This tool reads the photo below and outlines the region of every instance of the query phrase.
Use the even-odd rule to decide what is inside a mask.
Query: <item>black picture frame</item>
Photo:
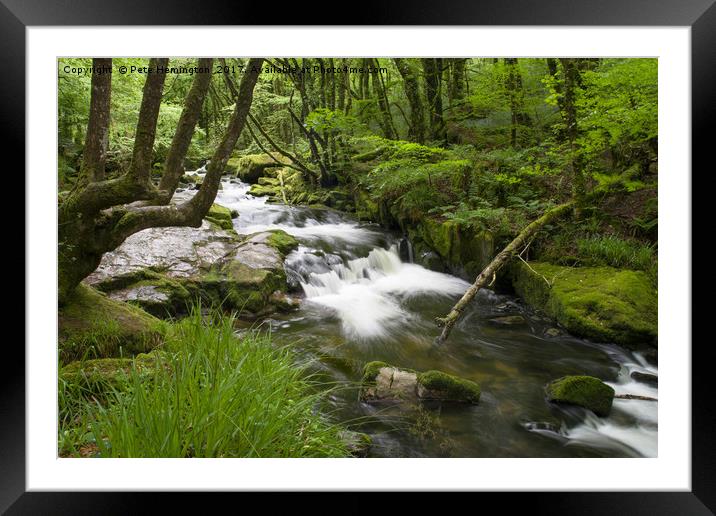
[[[338,10],[300,3],[281,5],[282,15],[276,19],[266,4],[248,2],[168,0],[157,3],[145,0],[119,0],[109,3],[87,0],[0,0],[0,31],[3,41],[0,51],[0,101],[3,122],[8,131],[4,138],[6,149],[13,149],[14,169],[24,171],[24,154],[16,152],[25,145],[25,30],[28,26],[97,25],[243,25],[255,22],[278,24],[379,25],[644,26],[690,26],[692,39],[692,160],[694,170],[700,162],[706,165],[711,143],[707,130],[716,110],[716,7],[713,0],[509,0],[462,1],[448,5],[430,0],[400,0],[389,4],[368,0],[348,18]],[[504,512],[527,506],[531,513],[544,514],[578,513],[583,514],[712,514],[716,509],[716,465],[713,440],[716,418],[709,378],[708,342],[692,341],[692,492],[651,492],[479,494],[481,504],[487,501],[498,502]],[[51,493],[25,492],[25,353],[15,342],[6,341],[0,396],[0,510],[13,514],[115,514],[148,510],[147,498],[160,497],[161,507],[168,512],[172,506],[192,507],[183,494],[79,493]],[[370,496],[353,494],[357,502],[343,502],[344,512],[364,510],[371,505]],[[415,495],[411,504],[422,504],[421,496]],[[25,258],[23,252],[13,257],[16,263]],[[251,502],[243,493],[241,503]],[[410,502],[400,510],[412,510]],[[688,343],[663,343],[684,346]]]

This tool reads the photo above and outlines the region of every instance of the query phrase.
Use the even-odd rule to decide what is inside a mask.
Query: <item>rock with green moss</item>
[[[285,257],[292,251],[298,248],[299,242],[291,235],[282,230],[271,230],[267,239],[265,240],[268,245],[276,249]]]
[[[443,372],[434,370],[421,373],[410,369],[398,368],[379,361],[366,363],[361,384],[360,398],[365,401],[395,400],[432,400],[477,403],[480,397],[480,388],[477,383]]]
[[[86,285],[80,284],[66,302],[58,311],[59,337],[59,354],[61,364],[84,358],[101,358],[130,356],[151,350],[163,342],[166,328],[163,322],[139,308],[123,302],[114,300]]]
[[[205,221],[201,228],[154,228],[134,234],[115,250],[104,255],[98,269],[85,281],[107,293],[111,297],[136,304],[159,316],[182,315],[193,302],[201,301],[204,306],[220,306],[250,318],[279,309],[288,309],[288,304],[279,295],[288,289],[283,261],[286,255],[298,246],[298,241],[281,230],[263,232],[241,238],[233,232],[223,230]]]
[[[178,314],[187,313],[192,299],[192,294],[181,282],[157,273],[155,278],[143,279],[131,284],[125,288],[109,291],[108,296],[114,300],[127,302],[138,306],[147,312],[159,318],[173,317]]]
[[[269,312],[278,307],[270,301],[276,297],[276,292],[285,292],[287,288],[286,276],[283,264],[285,253],[297,246],[297,241],[283,231],[277,230],[250,235],[236,247],[234,251],[208,271],[197,276],[193,280],[197,288],[211,304],[221,305],[225,308],[237,311],[243,316],[250,317]]]
[[[453,220],[441,221],[437,219],[427,217],[418,225],[417,236],[439,255],[446,264],[455,272],[467,277],[474,278],[483,268],[489,264],[494,255],[494,240],[492,234],[488,231],[478,230],[461,224]]]
[[[232,214],[230,209],[215,203],[210,208],[204,219],[224,230],[234,231],[233,230]]]
[[[607,385],[597,378],[589,376],[565,376],[549,383],[545,388],[547,399],[552,402],[576,405],[590,410],[599,416],[605,417],[609,415],[611,408],[615,392],[613,388]]]
[[[422,399],[451,401],[475,403],[479,401],[481,393],[480,385],[472,381],[454,376],[440,371],[432,370],[418,374],[418,396]]]
[[[278,202],[281,195],[279,187],[266,185],[253,184],[249,190],[248,194],[258,197],[267,197],[269,201],[274,202]]]
[[[236,164],[236,174],[238,178],[247,183],[252,184],[256,183],[260,177],[264,176],[267,170],[272,168],[283,167],[283,163],[278,162],[266,154],[256,154],[254,155],[248,155],[240,158],[235,162],[230,161],[230,165]],[[278,156],[276,157],[279,161],[284,158]]]
[[[522,263],[518,262],[511,267],[514,288],[518,295],[535,308],[541,309],[553,318],[571,334],[600,342],[616,343],[630,348],[645,344],[657,346],[657,292],[649,278],[644,272],[604,267],[568,267],[539,262]]]

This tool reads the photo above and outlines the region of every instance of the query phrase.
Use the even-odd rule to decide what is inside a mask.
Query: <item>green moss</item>
[[[440,371],[433,370],[418,374],[418,393],[421,398],[429,399],[432,398],[453,401],[464,401],[472,403],[478,403],[481,393],[480,385],[472,381],[454,376]]]
[[[375,384],[375,380],[379,373],[382,368],[390,368],[393,367],[384,362],[378,361],[371,361],[364,366],[363,375],[361,382],[365,385],[370,385]]]
[[[151,350],[162,342],[166,329],[163,322],[140,309],[127,303],[112,300],[88,286],[81,283],[58,312],[59,330],[59,347],[60,361],[64,363],[83,358],[100,358],[129,356]]]
[[[276,249],[284,257],[294,250],[298,248],[299,242],[292,236],[282,230],[272,230],[270,235],[267,240],[267,244]]]
[[[225,230],[233,230],[232,214],[230,209],[215,203],[210,208],[204,218],[210,222]]]
[[[615,392],[613,388],[607,385],[597,378],[589,376],[566,376],[553,381],[546,386],[546,393],[549,400],[555,402],[577,405],[591,410],[596,414],[600,416],[607,416],[610,412]]]
[[[417,235],[432,249],[453,269],[462,270],[470,277],[475,276],[491,261],[494,253],[494,238],[490,232],[464,226],[453,220],[441,221],[434,218],[427,217],[419,225]]]
[[[220,271],[210,271],[202,275],[196,280],[202,296],[211,305],[221,306],[225,309],[256,314],[266,309],[270,303],[270,297],[276,290],[283,291],[287,289],[285,272],[283,268],[275,269],[268,269],[254,268],[235,260],[223,266]]]
[[[259,197],[267,196],[276,199],[280,194],[280,189],[274,186],[253,184],[248,192],[251,195]]]
[[[256,183],[260,177],[264,175],[267,169],[271,168],[282,167],[283,163],[278,163],[272,158],[265,154],[257,154],[253,155],[248,155],[241,158],[234,162],[236,166],[236,175],[243,181],[249,183]],[[284,158],[276,156],[279,161]]]
[[[628,346],[643,344],[656,345],[658,321],[657,312],[657,291],[644,272],[603,267],[590,267],[572,268],[537,262],[530,262],[529,267],[521,262],[512,266],[513,284],[517,293],[532,306],[542,309],[575,335],[602,342],[611,342]]]
[[[112,390],[126,390],[129,376],[133,368],[140,373],[140,377],[150,377],[162,355],[156,351],[148,354],[140,354],[133,358],[105,358],[71,362],[60,369],[59,376],[61,381],[81,387],[85,392],[100,396]]]

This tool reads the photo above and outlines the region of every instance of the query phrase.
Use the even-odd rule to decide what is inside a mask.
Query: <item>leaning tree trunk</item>
[[[443,327],[441,334],[435,340],[435,345],[439,345],[445,342],[455,324],[462,315],[465,309],[475,296],[477,292],[491,282],[497,273],[520,249],[524,247],[534,234],[546,224],[555,219],[567,213],[572,209],[574,202],[570,202],[557,206],[549,210],[538,219],[531,223],[490,262],[477,277],[474,283],[467,290],[461,298],[444,318],[436,318],[436,325]]]
[[[173,194],[174,177],[169,177],[164,183],[169,185],[167,191],[157,190],[149,180],[151,157],[164,79],[163,74],[149,74],[145,84],[134,147],[132,165],[125,175],[117,179],[92,182],[63,198],[58,208],[58,258],[59,300],[62,305],[82,280],[98,267],[103,254],[116,248],[129,236],[141,230],[153,227],[184,226],[199,227],[215,198],[226,163],[245,124],[263,59],[250,59],[240,84],[238,99],[221,142],[213,154],[201,187],[193,198],[178,205],[166,205],[166,196]],[[177,172],[174,163],[183,161],[188,147],[186,139],[192,121],[198,120],[206,91],[203,85],[208,82],[201,72],[194,77],[195,83],[189,91],[170,151],[179,154],[169,159],[164,172],[171,176]],[[167,59],[151,59],[150,68],[166,67]],[[206,68],[206,74],[211,75],[211,59]]]

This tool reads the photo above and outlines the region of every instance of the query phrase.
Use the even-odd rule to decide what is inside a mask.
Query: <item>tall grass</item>
[[[274,348],[266,336],[254,335],[238,338],[234,336],[233,317],[215,315],[205,320],[197,310],[191,316],[176,323],[167,338],[166,348],[150,377],[134,368],[128,375],[128,389],[111,392],[109,403],[95,403],[88,424],[100,455],[106,457],[341,457],[349,454],[341,437],[342,427],[331,424],[317,409],[325,395],[325,389],[318,388],[317,381],[296,365],[294,358],[287,348]]]
[[[597,264],[602,264],[620,268],[648,271],[654,266],[656,259],[654,248],[651,246],[632,241],[622,239],[615,236],[596,236],[576,241],[579,254]]]

